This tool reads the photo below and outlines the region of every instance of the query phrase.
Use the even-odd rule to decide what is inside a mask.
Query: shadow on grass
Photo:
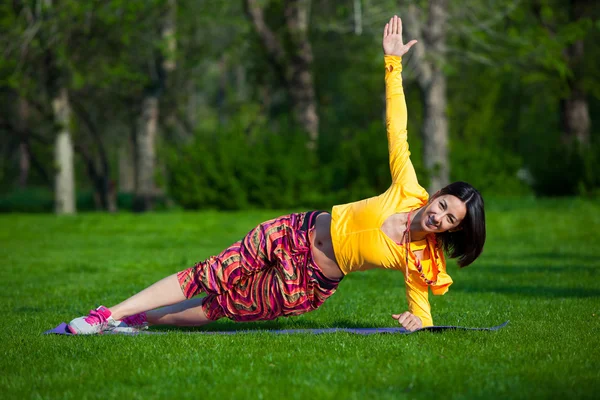
[[[530,253],[526,253],[519,255],[519,259],[536,259],[541,261],[546,260],[550,262],[555,262],[558,260],[562,260],[570,262],[568,263],[589,262],[598,262],[598,256],[593,254],[587,254],[579,252],[573,253],[569,253],[562,251],[558,252],[552,252]]]
[[[357,324],[348,320],[337,320],[330,324],[319,323],[314,321],[304,321],[300,322],[292,321],[288,321],[283,317],[272,321],[250,322],[236,322],[228,320],[221,320],[203,327],[184,327],[162,326],[156,326],[151,328],[152,331],[172,332],[192,332],[201,331],[205,332],[228,331],[250,331],[257,332],[287,329],[315,329],[338,328],[381,328],[378,324],[366,323]]]
[[[513,259],[509,265],[496,261],[490,263],[484,262],[475,270],[471,280],[468,284],[454,286],[451,290],[468,293],[496,293],[512,295],[520,295],[532,297],[567,298],[587,298],[600,297],[600,288],[575,287],[575,282],[579,283],[583,280],[589,282],[591,276],[600,274],[600,267],[598,263],[598,258],[590,254],[555,252],[539,252],[520,255],[517,260],[523,262],[515,264]],[[551,277],[555,283],[557,276],[564,275],[560,283],[572,286],[548,286],[540,276],[542,274]],[[505,283],[507,279],[514,281],[514,285],[499,284],[499,279]],[[523,286],[523,282],[529,283]]]
[[[587,273],[596,274],[600,273],[600,267],[595,265],[577,264],[572,264],[572,260],[571,263],[558,266],[552,265],[545,266],[535,265],[506,264],[498,263],[482,263],[478,266],[474,266],[473,269],[476,273],[487,274],[498,274],[519,275],[523,275],[525,280],[526,274],[531,273],[565,274],[576,274]]]
[[[475,286],[461,286],[453,287],[452,290],[456,292],[471,293],[495,293],[511,295],[518,295],[532,297],[567,298],[587,298],[600,297],[600,289],[575,288],[539,286],[530,285],[508,286],[499,286],[493,282],[487,283],[478,282]]]

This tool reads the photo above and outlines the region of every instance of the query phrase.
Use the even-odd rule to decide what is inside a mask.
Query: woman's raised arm
[[[389,150],[389,160],[393,183],[404,183],[408,180],[417,182],[413,167],[409,160],[410,153],[408,149],[407,134],[407,111],[402,82],[402,57],[417,41],[413,40],[404,45],[402,38],[402,20],[395,15],[385,26],[383,34],[383,47],[385,56],[386,110],[386,122]]]

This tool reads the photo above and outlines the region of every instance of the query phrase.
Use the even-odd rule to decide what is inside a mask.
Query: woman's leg
[[[116,327],[122,319],[139,315],[149,311],[179,303],[203,293],[213,296],[211,303],[205,310],[212,321],[228,314],[223,314],[223,307],[216,297],[235,289],[243,278],[269,268],[278,261],[274,259],[275,249],[286,238],[279,233],[280,227],[289,225],[294,216],[284,216],[266,222],[256,227],[241,241],[235,243],[221,253],[176,274],[167,277],[121,303],[114,306],[109,309],[103,306],[91,311],[89,315],[74,319],[69,324],[69,328],[73,334],[92,334],[99,333],[111,327]]]
[[[192,326],[202,326],[214,321],[208,318],[202,307],[203,298],[193,298],[174,305],[169,306],[146,312],[147,321],[149,325]]]
[[[74,334],[95,334],[100,333],[110,326],[114,327],[118,326],[120,319],[130,316],[137,315],[146,311],[151,310],[181,302],[186,300],[176,273],[157,282],[151,286],[110,309],[103,306],[91,311],[88,316],[76,318],[69,323],[69,330]]]
[[[264,222],[249,232],[242,240],[233,244],[218,255],[209,258],[191,268],[165,278],[121,303],[110,308],[112,318],[116,320],[144,312],[179,303],[192,304],[184,301],[204,292],[213,295],[219,295],[231,291],[246,276],[253,275],[265,269],[269,269],[275,262],[273,249],[286,240],[281,234],[282,228],[290,224],[293,216],[284,216]]]
[[[125,317],[161,307],[168,306],[183,302],[186,298],[183,293],[176,273],[157,282],[140,292],[115,306],[109,308],[113,319],[119,320]]]

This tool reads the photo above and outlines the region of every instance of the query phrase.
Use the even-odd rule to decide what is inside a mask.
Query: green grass
[[[448,332],[433,334],[357,336],[343,333],[322,335],[273,335],[261,331],[268,328],[359,327],[394,326],[390,314],[406,310],[402,274],[391,271],[371,271],[346,276],[337,293],[315,312],[298,317],[261,323],[239,324],[221,320],[205,329],[253,329],[254,333],[217,337],[172,332],[166,335],[74,337],[40,335],[44,331],[102,304],[110,306],[161,278],[220,251],[261,221],[283,213],[277,211],[176,213],[142,215],[122,214],[117,215],[91,214],[59,218],[49,215],[0,215],[0,302],[3,318],[0,327],[0,392],[2,398],[309,398],[329,399],[336,398],[594,398],[600,388],[600,206],[580,199],[526,200],[488,203],[488,239],[484,255],[472,266],[460,271],[452,261],[448,268],[455,282],[446,296],[431,297],[434,320],[437,325],[492,326],[510,319],[510,325],[498,332]]]

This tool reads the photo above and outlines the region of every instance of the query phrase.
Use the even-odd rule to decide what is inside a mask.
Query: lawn
[[[216,253],[239,238],[259,222],[283,213],[275,211],[132,214],[89,214],[59,218],[49,215],[0,215],[0,302],[3,318],[1,326],[0,394],[2,398],[271,398],[361,399],[366,398],[595,398],[600,386],[600,205],[581,199],[541,200],[489,201],[487,212],[488,238],[484,254],[474,265],[462,270],[449,261],[449,272],[455,282],[446,296],[430,296],[435,325],[491,326],[510,320],[508,327],[496,332],[423,332],[411,335],[376,335],[366,337],[344,333],[320,335],[273,335],[263,331],[271,328],[370,327],[395,326],[390,314],[406,311],[402,274],[392,271],[370,271],[346,276],[336,294],[315,312],[298,317],[261,323],[239,324],[221,320],[203,329],[211,330],[250,329],[252,333],[229,336],[190,335],[178,330],[165,335],[72,337],[42,336],[42,332],[102,304],[110,306],[157,280]]]

